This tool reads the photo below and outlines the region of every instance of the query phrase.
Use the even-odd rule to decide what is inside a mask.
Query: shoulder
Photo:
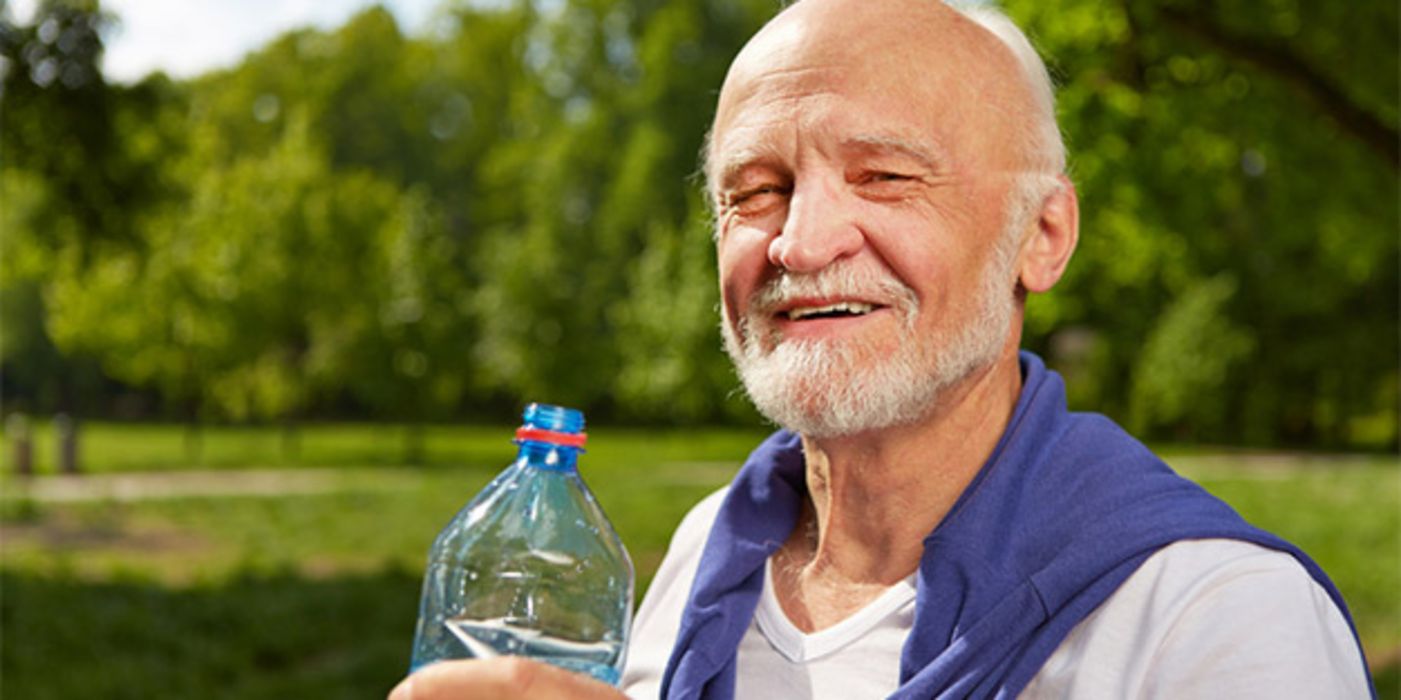
[[[634,620],[622,684],[624,691],[632,698],[655,698],[680,625],[680,621],[709,531],[728,491],[727,486],[705,497],[684,516],[673,535],[668,549],[650,585]]]
[[[649,602],[664,597],[675,597],[678,592],[682,597],[689,592],[689,585],[694,576],[706,541],[729,488],[723,487],[705,497],[688,511],[673,533],[667,552],[659,566],[642,607],[647,608]]]
[[[690,509],[680,522],[672,537],[669,552],[681,549],[695,548],[697,556],[704,543],[728,492],[730,487],[725,486],[709,494]]]
[[[1370,692],[1360,653],[1345,618],[1329,596],[1292,555],[1246,542],[1222,539],[1185,540],[1160,549],[1062,642],[1027,688],[1024,697],[1097,696],[1144,697],[1366,697]]]
[[[1345,632],[1349,628],[1326,591],[1309,574],[1295,557],[1287,553],[1244,541],[1227,539],[1182,540],[1167,546],[1150,557],[1091,617],[1132,610],[1140,620],[1160,627],[1192,620],[1205,614],[1215,615],[1214,626],[1219,629],[1237,627],[1239,622],[1270,613],[1282,613],[1281,621],[1336,617]],[[1161,641],[1170,644],[1182,636],[1179,630]]]

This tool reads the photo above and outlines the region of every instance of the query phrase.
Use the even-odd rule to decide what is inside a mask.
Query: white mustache
[[[918,310],[918,298],[912,288],[890,275],[857,270],[847,266],[825,268],[815,273],[781,273],[763,285],[751,297],[751,312],[767,316],[775,309],[794,299],[808,297],[859,299],[892,307],[903,315],[910,317]]]

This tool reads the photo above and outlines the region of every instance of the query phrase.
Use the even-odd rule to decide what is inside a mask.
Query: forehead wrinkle
[[[803,136],[802,117],[793,117],[801,111],[795,106],[805,99],[812,99],[813,95],[805,96],[775,93],[763,98],[763,104],[782,102],[790,103],[789,107],[777,110],[778,117],[750,104],[748,115],[759,114],[758,119],[746,120],[745,108],[730,116],[722,126],[717,118],[717,130],[710,155],[710,180],[719,188],[733,187],[747,168],[755,165],[782,168],[788,157],[786,153],[797,149],[798,142]]]

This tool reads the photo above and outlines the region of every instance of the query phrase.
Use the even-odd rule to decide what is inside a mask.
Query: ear
[[[1023,243],[1020,262],[1020,283],[1027,291],[1039,293],[1050,290],[1062,276],[1078,242],[1078,201],[1074,185],[1065,175],[1057,175],[1058,187],[1043,202],[1034,229]]]

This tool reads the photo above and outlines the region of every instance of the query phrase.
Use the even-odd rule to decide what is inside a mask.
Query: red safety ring
[[[586,444],[587,433],[567,433],[536,428],[521,427],[516,432],[516,440],[524,440],[539,441],[571,447],[582,447]]]

